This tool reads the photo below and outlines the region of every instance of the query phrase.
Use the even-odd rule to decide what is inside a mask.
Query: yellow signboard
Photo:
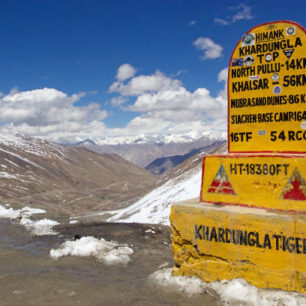
[[[222,206],[200,203],[194,200],[190,200],[172,205],[170,218],[172,234],[172,247],[175,265],[174,274],[179,275],[199,276],[205,281],[211,282],[225,279],[244,278],[250,283],[262,288],[275,288],[306,293],[306,267],[305,263],[306,247],[306,214],[285,214],[278,212],[269,212],[265,210],[252,208]]]
[[[306,153],[306,36],[304,28],[299,24],[288,21],[279,21],[258,26],[252,29],[244,35],[237,45],[231,57],[228,78],[228,130],[229,152],[287,152]]]
[[[248,206],[260,207],[279,210],[306,212],[306,170],[305,155],[293,155],[289,156],[271,155],[235,155],[216,156],[206,156],[203,161],[202,181],[201,192],[201,201]]]

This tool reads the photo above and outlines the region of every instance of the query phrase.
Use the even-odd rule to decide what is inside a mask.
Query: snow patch
[[[46,171],[45,169],[33,162],[32,162],[26,158],[19,155],[15,153],[5,150],[1,148],[0,147],[0,151],[4,152],[5,153],[9,154],[25,162],[27,162],[27,163],[39,168],[45,171]]]
[[[306,305],[306,295],[301,294],[294,292],[288,292],[280,290],[260,289],[247,283],[244,279],[234,279],[230,281],[224,280],[216,282],[207,283],[196,277],[176,276],[172,276],[172,268],[167,268],[165,269],[159,270],[150,275],[149,279],[153,281],[156,284],[167,288],[176,290],[190,296],[203,293],[208,289],[214,290],[220,297],[224,305],[237,305],[260,306],[277,306],[282,305],[299,306]]]
[[[14,175],[10,174],[6,172],[2,172],[4,171],[0,172],[0,178],[17,179],[15,178],[18,178]]]
[[[107,241],[102,238],[100,240],[91,236],[87,236],[75,241],[67,241],[62,244],[59,249],[52,249],[50,252],[50,256],[55,259],[64,256],[93,256],[108,265],[121,264],[128,264],[131,260],[129,256],[134,253],[132,249],[126,244],[120,244],[116,242],[112,241]]]
[[[165,287],[168,289],[178,291],[188,295],[189,297],[198,294],[203,293],[204,285],[205,283],[200,279],[196,277],[176,276],[172,276],[172,268],[165,268],[152,273],[149,277],[149,279],[159,286]]]
[[[60,223],[54,220],[46,219],[46,218],[36,221],[34,221],[26,217],[24,217],[20,220],[20,224],[26,227],[26,229],[30,230],[32,234],[39,236],[46,235],[54,235],[58,234],[57,232],[53,230],[53,227],[60,224]]]
[[[30,217],[35,214],[41,214],[47,212],[43,209],[25,207],[21,209],[14,210],[13,208],[6,208],[0,204],[0,218],[7,218],[13,220],[20,219],[20,224],[26,227],[26,229],[30,230],[32,234],[39,236],[44,235],[54,235],[58,233],[53,230],[53,226],[59,225],[59,222],[52,220],[47,219],[43,219],[36,221],[31,220]]]
[[[147,229],[146,231],[145,229],[145,233],[150,233],[155,234],[155,231],[151,229]]]
[[[182,174],[176,178],[168,181],[152,191],[135,203],[124,209],[115,211],[107,211],[113,216],[106,220],[112,222],[121,222],[132,223],[130,222],[140,223],[161,224],[170,225],[169,217],[171,205],[175,202],[181,201],[197,197],[199,197],[201,186],[201,176],[202,172],[200,168],[192,169]]]
[[[17,150],[40,156],[46,157],[57,158],[61,159],[64,155],[63,147],[57,144],[48,142],[44,140],[31,137],[26,137],[26,136],[16,132],[10,128],[5,128],[0,131],[0,144],[17,149]]]
[[[70,219],[69,224],[75,224],[80,222],[77,220],[71,220]]]
[[[0,205],[0,218],[7,218],[13,220],[11,219],[16,219],[20,217],[20,210],[15,210],[12,208],[5,208],[4,206]]]

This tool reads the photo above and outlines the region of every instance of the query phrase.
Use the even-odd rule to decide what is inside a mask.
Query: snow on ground
[[[13,175],[6,172],[1,171],[0,174],[0,178],[17,179],[15,178],[17,178],[16,175]]]
[[[15,210],[12,208],[5,208],[4,206],[0,205],[0,218],[7,218],[13,220],[11,219],[16,219],[20,217],[20,210]]]
[[[107,241],[102,238],[100,240],[94,237],[88,236],[75,241],[67,241],[62,244],[59,249],[52,249],[50,252],[50,256],[55,259],[64,256],[93,256],[108,265],[121,264],[128,264],[131,260],[129,256],[134,253],[132,249],[126,244],[119,244],[113,241]]]
[[[75,224],[80,222],[77,220],[71,220],[70,219],[69,224]]]
[[[60,224],[59,222],[45,218],[37,221],[34,221],[26,217],[22,217],[20,221],[20,224],[26,227],[32,234],[37,236],[48,235],[55,235],[58,233],[57,232],[53,230],[53,227]]]
[[[7,218],[13,220],[19,219],[21,225],[25,226],[31,233],[38,236],[45,235],[54,235],[58,233],[53,230],[54,225],[55,226],[60,224],[56,221],[47,219],[43,219],[35,221],[31,220],[31,216],[34,214],[39,214],[46,213],[46,211],[42,209],[33,208],[27,207],[20,209],[15,210],[12,208],[6,208],[0,204],[0,218]]]
[[[210,289],[214,290],[220,297],[222,301],[225,305],[237,305],[260,306],[277,306],[282,305],[299,306],[306,305],[306,295],[293,292],[287,292],[279,290],[264,289],[260,289],[247,283],[244,279],[234,279],[230,281],[225,281],[225,280],[217,282],[207,283],[196,277],[176,276],[172,276],[172,268],[166,268],[157,271],[150,275],[149,279],[157,285],[161,286],[166,289],[179,291],[190,296],[203,293],[205,290]]]
[[[42,169],[46,171],[45,169],[33,162],[24,157],[21,156],[15,153],[5,150],[1,148],[0,147],[0,151],[4,152],[5,153],[9,154],[17,158],[34,166]]]
[[[114,215],[106,221],[113,222],[124,222],[131,223],[129,222],[161,224],[170,225],[169,218],[171,204],[188,199],[199,197],[201,186],[201,169],[192,169],[173,179],[168,181],[152,191],[135,203],[124,209],[115,211],[106,212]]]

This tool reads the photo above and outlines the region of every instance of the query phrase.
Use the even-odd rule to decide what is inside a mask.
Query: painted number
[[[306,83],[306,76],[305,74],[301,74],[299,75],[288,75],[284,76],[284,80],[283,85],[285,87],[291,86],[295,87],[300,86],[304,86]]]
[[[231,133],[230,135],[232,143],[233,142],[242,142],[246,141],[247,143],[251,138],[252,140],[252,132],[240,132],[238,133]]]
[[[271,131],[270,134],[270,140],[274,142],[278,140],[283,141],[287,140],[290,141],[299,141],[306,140],[306,131]]]

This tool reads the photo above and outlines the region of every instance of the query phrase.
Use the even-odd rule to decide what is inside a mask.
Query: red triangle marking
[[[281,198],[286,199],[301,201],[305,201],[306,199],[306,184],[304,179],[297,168],[296,167],[292,174],[287,183],[281,194]]]
[[[208,189],[207,192],[210,193],[227,194],[236,195],[236,194],[230,182],[227,174],[222,164],[221,165],[213,180]]]

